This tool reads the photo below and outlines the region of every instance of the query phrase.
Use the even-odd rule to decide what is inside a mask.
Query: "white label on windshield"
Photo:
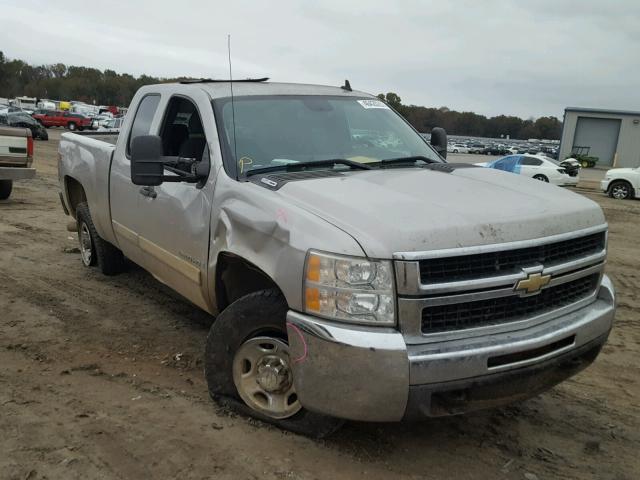
[[[368,100],[358,100],[356,101],[364,107],[364,108],[369,109],[374,108],[389,109],[389,107],[383,102],[379,100],[372,100],[366,99]]]

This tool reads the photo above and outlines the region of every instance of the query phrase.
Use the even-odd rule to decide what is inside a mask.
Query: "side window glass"
[[[168,156],[179,157],[178,169],[190,171],[192,163],[207,160],[204,155],[206,140],[202,123],[198,110],[190,100],[180,97],[174,97],[168,103],[161,132],[164,155]]]
[[[542,165],[542,161],[538,159],[531,157],[524,157],[522,163],[523,165],[534,166],[538,166]]]
[[[136,112],[127,144],[127,155],[130,151],[130,146],[133,138],[143,135],[149,135],[151,125],[160,100],[160,95],[155,94],[145,96],[140,103]]]
[[[492,164],[492,168],[509,172],[516,173],[520,172],[520,156],[508,156],[499,160]]]

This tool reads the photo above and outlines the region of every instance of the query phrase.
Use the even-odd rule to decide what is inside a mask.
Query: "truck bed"
[[[105,142],[115,146],[119,135],[118,133],[108,132],[95,132],[86,131],[82,132],[77,132],[76,134],[84,137],[91,138],[95,140]]]
[[[92,219],[97,230],[101,237],[113,243],[114,239],[110,216],[109,199],[109,177],[111,163],[118,135],[110,132],[88,132],[86,133],[64,133],[61,137],[59,148],[61,159],[59,165],[59,177],[61,185],[66,185],[70,181],[75,181],[82,185],[92,214]],[[69,198],[65,198],[66,204],[71,205]],[[75,210],[70,212],[75,218]],[[68,195],[67,188],[64,195]]]

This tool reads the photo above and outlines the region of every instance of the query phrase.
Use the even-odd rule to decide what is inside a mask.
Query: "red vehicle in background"
[[[119,110],[117,106],[111,105],[107,106],[101,106],[100,108],[100,112],[98,113],[108,112],[112,114],[113,116],[117,116],[119,114]]]
[[[45,127],[63,127],[72,131],[77,130],[82,130],[86,128],[91,128],[92,120],[89,118],[81,114],[62,111],[40,110],[31,115]]]

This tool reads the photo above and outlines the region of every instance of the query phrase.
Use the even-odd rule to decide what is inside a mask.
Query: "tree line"
[[[433,127],[444,127],[448,134],[467,136],[472,136],[498,138],[508,136],[512,139],[559,139],[562,131],[562,122],[553,116],[547,116],[536,119],[524,119],[514,116],[501,115],[488,118],[473,112],[459,112],[446,107],[434,108],[412,105],[402,105],[400,97],[395,93],[391,92],[386,94],[378,94],[379,98],[385,101],[408,120],[419,132],[429,133]]]
[[[128,106],[135,93],[141,86],[163,82],[174,81],[179,79],[163,79],[145,75],[137,77],[126,73],[120,74],[112,70],[107,69],[103,71],[93,68],[78,66],[67,66],[61,63],[46,65],[33,66],[19,59],[8,60],[0,50],[0,97],[13,98],[17,96],[26,96],[59,100],[75,100],[85,102],[89,104],[106,105]]]
[[[82,101],[90,104],[128,106],[135,92],[144,85],[181,80],[182,78],[167,79],[143,75],[138,77],[125,73],[121,74],[109,69],[103,71],[93,68],[78,66],[67,66],[61,63],[34,66],[18,59],[8,60],[0,50],[0,97],[12,98],[23,95],[39,98]],[[403,105],[398,94],[391,93],[377,95],[400,113],[420,132],[429,133],[433,127],[440,126],[446,129],[449,134],[488,137],[510,136],[515,139],[537,138],[544,139],[560,139],[562,124],[556,117],[542,117],[535,120],[503,115],[489,118],[472,112],[458,112],[444,107],[434,108],[412,105]]]

